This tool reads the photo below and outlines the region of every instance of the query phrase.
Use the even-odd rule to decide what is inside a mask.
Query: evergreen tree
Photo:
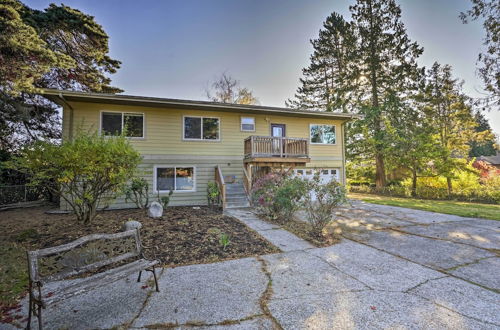
[[[353,131],[363,133],[360,129],[366,127],[368,135],[364,137],[368,144],[365,148],[374,156],[376,167],[376,185],[378,189],[386,185],[386,180],[384,157],[384,152],[387,148],[387,139],[384,132],[385,123],[388,118],[388,111],[399,111],[393,107],[393,98],[404,98],[410,94],[418,77],[417,57],[424,51],[415,42],[411,42],[407,35],[405,27],[401,20],[401,10],[394,0],[357,0],[356,4],[350,8],[357,33],[358,45],[356,51],[356,70],[351,80],[358,81],[357,88],[358,98],[361,103],[360,111],[364,115],[363,120],[355,121]]]
[[[426,80],[426,85],[423,92],[424,111],[427,117],[436,128],[435,141],[439,148],[439,153],[435,160],[435,165],[440,175],[446,177],[448,185],[448,194],[452,195],[452,180],[456,171],[465,169],[470,148],[470,141],[480,141],[480,137],[475,131],[477,124],[474,118],[472,107],[469,104],[469,98],[463,93],[462,88],[463,83],[452,76],[452,71],[450,65],[441,65],[435,62],[432,67],[427,71]]]
[[[111,81],[107,74],[115,73],[121,63],[109,57],[108,36],[100,25],[96,23],[93,17],[63,5],[59,6],[52,4],[43,11],[31,9],[18,0],[0,0],[0,149],[11,149],[26,142],[39,139],[51,139],[60,137],[59,120],[55,106],[44,98],[36,95],[43,88],[52,88],[111,93],[121,92],[120,89],[110,86]]]
[[[310,58],[311,64],[302,70],[303,76],[300,80],[300,85],[293,99],[286,101],[287,106],[295,108],[325,111],[348,111],[352,105],[352,92],[355,87],[348,78],[352,70],[353,60],[353,46],[356,42],[352,25],[344,20],[342,16],[336,13],[332,13],[323,24],[323,29],[319,30],[319,38],[310,41],[314,51]]]
[[[395,111],[389,111],[386,129],[386,133],[390,141],[390,152],[387,153],[388,163],[389,166],[397,169],[406,169],[411,173],[412,183],[412,196],[416,196],[417,182],[418,178],[432,175],[432,170],[429,164],[439,153],[440,148],[436,144],[433,139],[436,129],[423,110],[419,95],[416,95],[403,101],[398,98],[393,99],[393,106]]]
[[[355,5],[350,7],[353,20],[349,23],[345,22],[341,16],[335,13],[328,17],[318,39],[312,41],[314,49],[310,66],[303,70],[304,77],[293,101],[289,101],[288,105],[297,108],[310,108],[318,110],[327,110],[356,111],[364,116],[349,126],[347,157],[371,157],[376,163],[376,186],[381,189],[386,183],[384,158],[391,144],[385,133],[389,111],[399,111],[394,105],[395,98],[402,100],[413,93],[419,72],[416,60],[423,50],[408,38],[405,27],[401,20],[401,10],[394,0],[357,0]]]
[[[496,155],[497,150],[496,149],[495,136],[492,132],[491,127],[487,119],[481,112],[477,111],[474,116],[477,125],[475,130],[478,135],[475,140],[470,141],[470,148],[469,157],[473,157],[486,156]]]

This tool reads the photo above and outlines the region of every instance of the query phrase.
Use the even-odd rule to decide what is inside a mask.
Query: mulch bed
[[[280,226],[284,229],[309,242],[317,247],[326,247],[340,242],[340,234],[335,223],[330,224],[326,226],[321,233],[313,229],[313,228],[309,223],[295,219],[291,219],[287,221],[272,221],[266,218],[261,216],[262,219],[266,221]]]
[[[123,210],[102,211],[88,227],[78,223],[74,215],[68,214],[45,214],[49,207],[36,207],[38,208],[19,209],[0,212],[0,250],[11,258],[0,258],[0,279],[4,282],[0,284],[0,304],[9,293],[12,287],[19,287],[20,283],[5,283],[9,281],[21,282],[21,288],[26,284],[26,270],[25,250],[34,250],[63,244],[92,233],[113,233],[121,231],[123,223],[131,218],[142,223],[141,238],[147,258],[160,260],[163,266],[175,266],[200,263],[206,263],[279,252],[279,250],[255,232],[233,217],[223,215],[220,211],[214,210],[207,207],[171,207],[167,208],[162,219],[152,219],[147,217],[146,210],[131,209]],[[229,235],[230,243],[225,249],[220,242],[220,237],[222,233]]]

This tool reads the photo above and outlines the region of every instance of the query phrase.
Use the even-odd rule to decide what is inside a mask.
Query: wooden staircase
[[[226,208],[230,209],[231,208],[241,208],[250,207],[250,205],[246,192],[242,183],[235,182],[237,183],[226,183]]]

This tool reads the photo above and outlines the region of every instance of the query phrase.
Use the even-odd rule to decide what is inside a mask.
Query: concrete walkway
[[[247,210],[231,210],[232,214],[282,249],[282,253],[209,264],[195,265],[164,269],[159,279],[161,292],[156,294],[151,288],[141,289],[141,284],[135,283],[135,276],[112,285],[68,300],[47,310],[45,316],[47,329],[145,328],[258,329],[450,329],[498,329],[500,325],[500,297],[497,292],[462,279],[454,271],[470,268],[465,265],[450,270],[447,266],[476,260],[479,255],[482,261],[495,259],[487,248],[462,243],[429,239],[433,241],[456,244],[468,251],[456,250],[450,262],[450,249],[442,250],[448,257],[438,257],[440,251],[425,247],[429,241],[417,241],[419,236],[389,228],[388,221],[406,228],[420,226],[418,221],[426,221],[430,227],[427,236],[439,230],[432,225],[449,223],[436,214],[407,212],[403,210],[371,209],[371,205],[357,204],[354,208],[344,211],[343,226],[359,221],[359,229],[343,232],[359,242],[344,238],[341,243],[325,248],[316,248],[291,234],[260,220]],[[474,227],[475,235],[486,236],[494,222],[456,218],[457,225]],[[497,244],[495,248],[499,249],[498,236],[492,235],[488,242],[475,238],[482,244]],[[371,233],[389,233],[382,238]],[[396,239],[402,235],[412,243]],[[393,248],[386,240],[400,245]],[[491,276],[498,277],[497,267]],[[470,276],[475,272],[461,270]],[[440,250],[442,245],[430,246]],[[420,252],[411,250],[425,249]]]

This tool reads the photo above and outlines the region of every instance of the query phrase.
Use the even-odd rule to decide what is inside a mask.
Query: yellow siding
[[[336,125],[337,145],[310,145],[311,163],[307,166],[322,167],[342,167],[342,138],[341,125],[342,121],[338,120],[321,119],[281,116],[257,115],[247,115],[256,118],[256,132],[240,132],[240,117],[246,115],[239,113],[161,108],[114,105],[91,103],[77,103],[71,102],[74,112],[74,131],[80,130],[99,130],[101,111],[119,111],[144,113],[146,126],[144,139],[131,139],[132,144],[142,155],[169,155],[234,156],[243,157],[243,140],[250,135],[270,136],[270,123],[286,124],[286,136],[291,137],[309,138],[309,124],[331,124]],[[220,118],[220,141],[183,141],[182,136],[183,116],[187,115],[216,117]],[[69,109],[65,109],[63,115],[65,128],[64,133],[67,137]]]

